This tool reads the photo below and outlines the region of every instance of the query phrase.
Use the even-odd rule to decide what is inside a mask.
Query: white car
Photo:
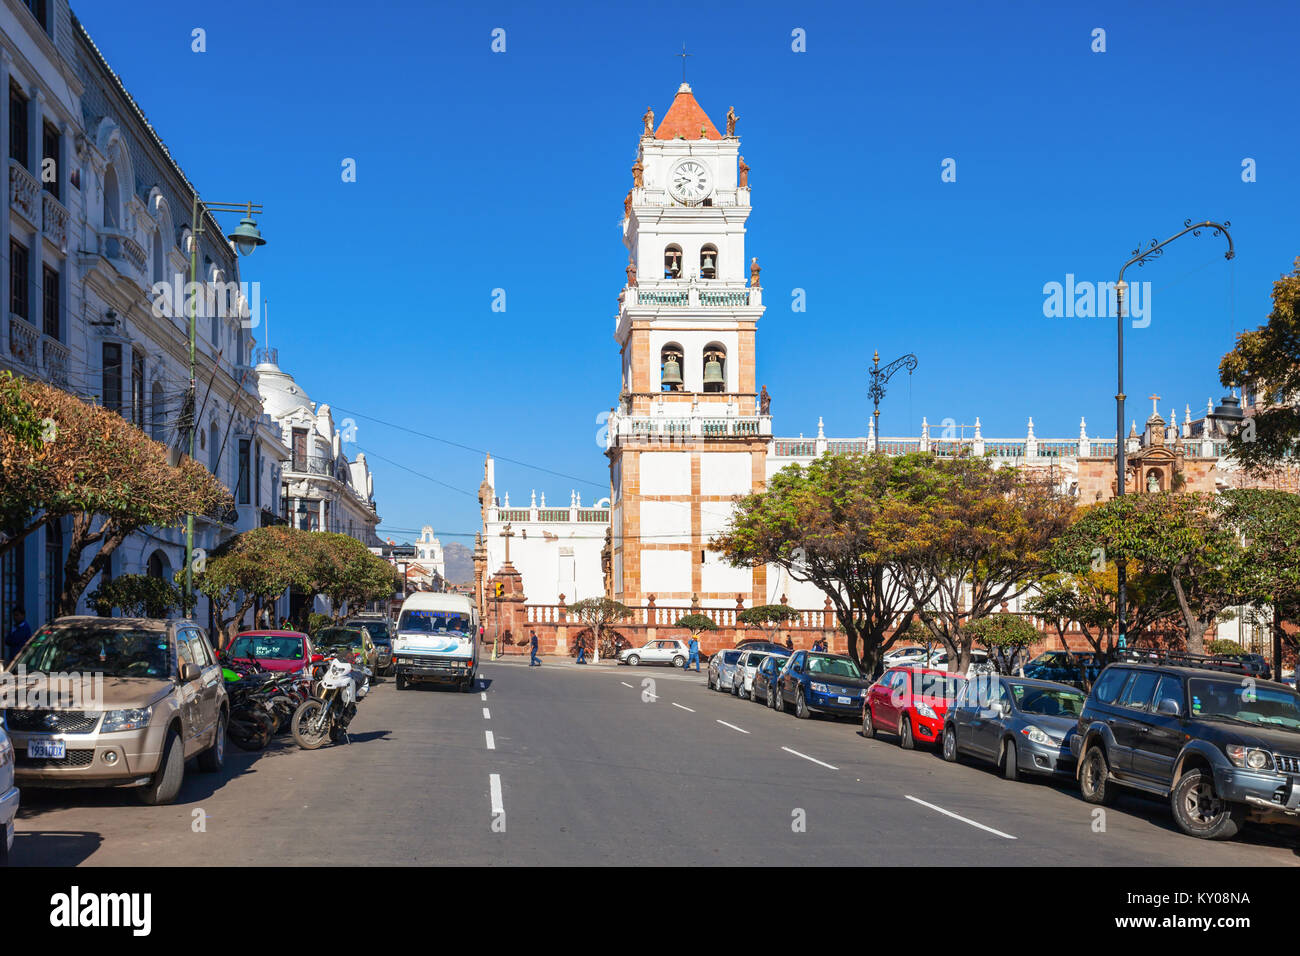
[[[732,680],[731,688],[733,695],[743,699],[752,698],[754,677],[763,660],[768,657],[775,657],[781,665],[789,655],[787,651],[778,653],[768,650],[751,650],[743,652],[736,664]]]
[[[926,663],[927,653],[925,648],[921,646],[907,646],[890,650],[882,659],[882,663],[885,669],[900,666],[908,666]]]
[[[636,666],[640,664],[667,664],[681,668],[689,658],[689,647],[685,641],[673,639],[652,640],[640,648],[627,648],[620,652],[618,658],[620,663]]]
[[[991,674],[997,671],[987,652],[979,649],[972,649],[970,653],[970,663],[966,674],[968,678],[976,674]],[[940,648],[931,655],[928,666],[934,669],[947,669],[948,656],[946,650]]]
[[[19,791],[14,786],[14,773],[15,753],[11,742],[4,730],[0,727],[0,866],[7,866],[15,835],[14,821],[19,805]]]

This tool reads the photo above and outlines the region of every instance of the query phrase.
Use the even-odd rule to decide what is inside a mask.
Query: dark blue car
[[[777,683],[777,706],[787,711],[792,707],[796,716],[804,720],[816,712],[839,716],[856,717],[860,715],[870,682],[848,656],[799,650],[794,653],[781,670]]]

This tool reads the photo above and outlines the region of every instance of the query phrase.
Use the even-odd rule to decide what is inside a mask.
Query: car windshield
[[[412,610],[403,610],[398,623],[398,631],[430,633],[439,632],[451,632],[468,634],[470,629],[470,619],[467,615],[453,611],[431,610]]]
[[[360,648],[363,640],[363,633],[357,629],[336,627],[337,628],[324,628],[317,632],[315,639],[316,644],[321,647],[330,647],[347,646]]]
[[[810,655],[808,661],[808,673],[813,674],[850,678],[861,678],[861,673],[857,666],[850,658],[831,656]]]
[[[24,667],[28,672],[47,673],[80,673],[101,674],[107,677],[165,679],[172,676],[171,659],[168,635],[162,631],[149,631],[136,628],[80,625],[42,628],[38,631],[15,661],[15,667]]]
[[[724,651],[722,655],[722,662],[726,664],[735,664],[738,660],[741,654],[737,651]]]
[[[1192,716],[1203,718],[1222,718],[1253,724],[1272,725],[1300,731],[1300,695],[1280,688],[1265,687],[1251,682],[1194,678],[1188,682]]]
[[[368,631],[373,641],[377,643],[388,643],[389,639],[386,625],[382,622],[378,621],[360,621],[358,622],[351,622],[346,626],[357,628],[363,628]]]
[[[237,637],[230,648],[229,655],[235,658],[260,658],[301,660],[303,656],[303,646],[301,638],[282,636],[245,635]]]
[[[1080,692],[1070,690],[1012,683],[1011,688],[1017,706],[1023,713],[1047,716],[1077,716],[1081,713],[1085,698]]]
[[[966,683],[966,679],[960,675],[943,672],[912,670],[913,693],[923,698],[934,700],[954,700]]]

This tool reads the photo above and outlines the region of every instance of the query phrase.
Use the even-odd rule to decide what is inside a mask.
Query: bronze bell
[[[702,272],[704,278],[713,278],[715,270],[714,257],[710,254],[706,254],[703,261]]]
[[[712,357],[705,365],[703,383],[705,385],[720,385],[724,384],[723,372],[721,363],[716,357]]]
[[[670,355],[664,363],[661,378],[662,384],[672,386],[679,386],[683,384],[681,373],[680,365],[676,356]]]

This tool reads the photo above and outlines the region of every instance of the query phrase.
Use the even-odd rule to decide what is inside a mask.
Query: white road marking
[[[634,686],[630,684],[625,682],[619,682],[623,685],[622,686],[626,687],[630,689]]]
[[[977,828],[1003,838],[1013,840],[1017,839],[1017,837],[992,828],[938,806],[905,794],[905,799],[921,805]]]
[[[487,700],[486,693],[487,692],[482,692],[481,695],[481,700],[485,701]]]
[[[717,718],[716,722],[720,724],[743,734],[749,734],[749,731]]]
[[[489,708],[484,707],[483,710],[483,715],[484,719],[490,719],[490,713]]]
[[[673,702],[673,706],[674,706],[692,713],[695,713],[696,711],[690,708],[675,702]]]
[[[500,814],[504,812],[504,808],[500,775],[493,772],[490,776],[490,791],[491,809],[493,814]]]
[[[782,745],[782,750],[832,770],[837,770],[840,768],[812,757]]]
[[[492,731],[486,731],[486,746],[488,750],[495,750],[495,745],[494,736]]]

